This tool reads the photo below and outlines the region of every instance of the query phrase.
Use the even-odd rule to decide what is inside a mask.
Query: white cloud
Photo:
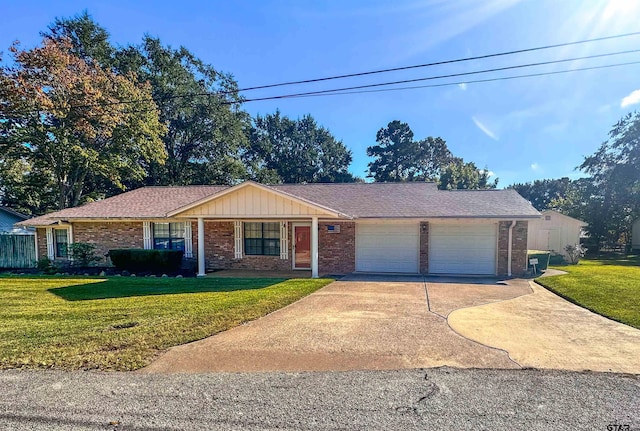
[[[540,167],[538,163],[536,161],[534,164],[533,162],[530,166],[533,171],[537,171],[540,170]]]
[[[640,103],[640,90],[636,90],[632,92],[628,95],[629,96],[624,97],[621,102],[621,107],[624,108],[624,107]]]
[[[492,139],[497,140],[495,141],[499,140],[498,136],[485,125],[481,122],[474,116],[471,117],[475,125],[484,133],[489,137]]]
[[[459,83],[458,86],[461,90],[465,91],[467,88],[467,84],[465,83]]]
[[[488,172],[487,170],[488,177],[494,177],[495,175],[495,173],[493,171],[489,170]],[[485,171],[483,169],[480,169],[479,171],[482,175]]]

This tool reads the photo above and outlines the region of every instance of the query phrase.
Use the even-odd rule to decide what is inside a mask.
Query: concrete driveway
[[[360,276],[344,278],[291,305],[262,318],[200,341],[172,348],[141,372],[274,371],[298,371],[407,369],[446,366],[466,368],[519,368],[524,367],[640,373],[640,331],[608,320],[567,302],[529,281],[517,279],[506,281],[452,278],[429,278],[401,276]]]
[[[172,348],[143,371],[151,372],[250,371],[292,371],[419,368],[424,367],[450,366],[468,368],[518,368],[505,351],[488,347],[459,335],[448,326],[446,315],[458,303],[468,306],[508,299],[532,292],[525,282],[471,284],[462,292],[459,285],[447,283],[429,283],[429,297],[424,279],[420,277],[353,276],[334,283],[291,305],[260,319],[200,341]]]

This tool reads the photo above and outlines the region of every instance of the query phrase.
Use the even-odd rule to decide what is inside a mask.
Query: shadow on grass
[[[169,278],[126,278],[115,277],[104,279],[85,279],[86,283],[81,284],[75,283],[66,286],[48,289],[49,292],[67,301],[77,301],[163,295],[211,292],[228,292],[246,290],[262,289],[282,282],[287,279],[261,278],[206,278],[202,279],[186,278],[181,279]]]
[[[591,265],[606,265],[629,266],[640,266],[640,255],[621,256],[602,256],[599,258],[584,258],[581,262]]]

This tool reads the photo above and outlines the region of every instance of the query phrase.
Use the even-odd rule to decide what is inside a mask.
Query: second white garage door
[[[357,224],[356,231],[356,271],[365,272],[410,273],[419,273],[419,228],[418,224]]]
[[[431,224],[429,239],[429,273],[440,274],[464,274],[495,275],[496,269],[497,226],[493,224],[458,224],[454,225],[436,224]]]

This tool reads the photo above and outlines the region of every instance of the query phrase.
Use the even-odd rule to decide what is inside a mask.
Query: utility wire
[[[532,74],[517,75],[493,78],[477,80],[450,82],[438,84],[392,88],[369,90],[364,90],[344,92],[338,92],[323,94],[317,94],[301,96],[296,97],[314,97],[340,95],[360,94],[407,90],[427,88],[441,87],[465,84],[482,83],[533,77],[561,74],[583,71],[609,68],[640,64],[640,61],[635,61],[633,62],[628,62],[597,66],[587,67],[567,70],[548,72],[544,72]]]
[[[632,36],[640,35],[640,32],[629,33],[609,36],[563,43],[509,51],[456,59],[392,68],[383,69],[326,77],[286,82],[248,87],[237,90],[238,92],[277,87],[310,83],[369,75],[428,67],[489,58],[550,49],[594,42],[622,38]]]
[[[123,104],[136,103],[146,100],[159,102],[163,101],[189,97],[233,95],[241,92],[285,86],[312,83],[354,77],[421,68],[491,58],[522,53],[531,52],[588,43],[640,35],[640,32],[628,33],[563,43],[509,51],[456,59],[439,61],[435,62],[415,65],[369,71],[311,79],[247,87],[235,90],[226,90],[215,92],[210,92],[181,94],[163,97],[162,100],[156,100],[152,98],[144,99],[118,101],[101,104],[99,106]],[[230,102],[228,101],[224,104],[231,104],[242,103],[246,100],[240,99]],[[75,108],[89,108],[97,105],[87,105],[75,106]]]
[[[479,70],[475,71],[418,78],[363,85],[324,90],[313,91],[250,99],[246,99],[242,102],[247,102],[279,99],[311,95],[326,94],[337,92],[393,85],[431,80],[464,76],[508,70],[554,64],[582,60],[612,56],[640,52],[640,49],[593,55],[566,59],[532,63],[496,68]]]
[[[479,83],[558,74],[581,71],[609,68],[629,65],[640,64],[640,61],[629,62],[579,68],[568,70],[500,77],[478,80],[452,82],[419,86],[370,90],[364,89],[390,85],[463,76],[537,66],[595,58],[640,52],[639,50],[632,50],[566,59],[519,65],[461,73],[442,75],[390,82],[316,91],[272,96],[260,98],[246,99],[242,102],[248,102],[283,99],[318,96],[340,95],[402,90],[449,86],[462,84]],[[124,111],[128,113],[147,112],[160,109],[156,107]],[[93,105],[96,106],[112,106],[117,103],[109,103],[104,105]],[[139,102],[150,102],[150,99],[140,99]],[[229,105],[239,103],[235,102],[220,102]],[[71,109],[85,108],[77,106],[70,106]],[[210,93],[205,93],[201,95],[210,95]]]
[[[312,97],[358,94],[397,91],[416,89],[441,87],[465,84],[482,83],[525,78],[553,75],[592,70],[611,68],[640,64],[640,61],[634,61],[632,62],[616,63],[612,64],[579,68],[567,70],[535,73],[533,74],[515,75],[477,80],[472,80],[415,86],[367,90],[362,90],[343,92],[336,92],[317,94],[282,96],[276,96],[282,99],[288,99]],[[147,112],[154,109],[143,109],[141,110],[126,111],[126,113]],[[257,101],[256,99],[250,99],[246,102]]]

